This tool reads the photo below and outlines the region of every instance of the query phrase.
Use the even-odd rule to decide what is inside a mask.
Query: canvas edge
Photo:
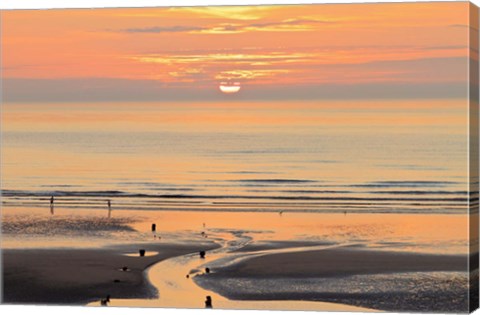
[[[479,221],[478,217],[479,209],[478,201],[479,181],[479,37],[478,29],[479,25],[479,9],[474,3],[469,3],[469,62],[468,66],[469,70],[469,76],[468,80],[469,84],[469,162],[469,203],[468,207],[469,213],[469,245],[470,255],[468,273],[469,271],[469,312],[472,312],[479,308],[479,285],[478,281],[479,261],[479,240],[478,236],[479,226]]]
[[[8,11],[17,10],[55,10],[86,9],[115,9],[164,8],[173,7],[177,8],[188,7],[223,7],[227,6],[231,7],[246,6],[285,6],[308,5],[339,5],[352,4],[356,5],[369,4],[427,3],[462,3],[469,4],[472,0],[246,0],[197,0],[193,3],[170,0],[159,1],[139,0],[134,4],[127,0],[97,0],[93,3],[85,0],[70,0],[68,6],[60,1],[49,5],[45,5],[40,2],[33,0],[15,0],[13,4],[0,2],[0,10]],[[62,3],[61,5],[56,3]]]
[[[3,113],[2,115],[3,107],[4,92],[3,85],[3,45],[0,45],[0,165],[2,165],[3,155],[2,146]],[[3,220],[2,207],[0,203],[0,304],[3,304],[3,250],[2,239],[3,231],[2,233],[3,224]],[[0,43],[2,42],[3,28],[3,19],[2,16],[4,11],[0,10]],[[2,173],[0,170],[0,200],[2,200],[2,192],[3,184],[2,177]]]

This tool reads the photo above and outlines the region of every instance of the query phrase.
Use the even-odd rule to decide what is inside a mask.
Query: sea
[[[469,202],[478,202],[478,192],[469,192],[468,137],[468,103],[464,100],[396,100],[252,102],[238,100],[233,102],[165,103],[69,103],[27,104],[7,103],[2,106],[2,184],[2,203],[3,207],[48,205],[51,196],[61,207],[103,209],[109,199],[115,208],[128,210],[274,212],[467,214]]]

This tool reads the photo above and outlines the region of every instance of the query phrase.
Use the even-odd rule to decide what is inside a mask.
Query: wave
[[[374,194],[397,195],[468,195],[470,192],[464,191],[440,191],[418,190],[413,191],[409,190],[402,191],[400,190],[386,190],[380,191],[371,191],[361,192],[364,194]],[[292,194],[296,193],[303,194],[352,194],[359,193],[358,191],[348,190],[297,190],[293,189],[291,190],[278,190],[278,192]],[[255,192],[259,193],[272,192],[272,190],[264,189],[250,189],[246,192]],[[475,194],[471,191],[470,194]]]
[[[466,202],[469,200],[475,200],[475,198],[426,198],[403,198],[383,197],[379,198],[365,197],[347,197],[313,196],[291,196],[269,195],[237,195],[233,194],[219,195],[181,194],[156,194],[132,193],[115,190],[97,191],[34,191],[12,190],[2,190],[2,195],[9,197],[48,197],[52,196],[61,197],[119,197],[142,198],[173,199],[260,199],[283,200],[306,200],[329,201],[333,200],[344,201],[369,201],[373,202],[386,201],[425,201],[430,202],[434,201],[439,202]]]
[[[148,190],[155,191],[194,191],[198,189],[190,188],[175,188],[157,187],[151,187],[153,188],[148,188]]]
[[[332,190],[278,190],[274,192],[289,193],[294,193],[305,194],[309,193],[312,194],[350,194],[355,193],[354,191],[350,191]],[[262,189],[248,189],[247,192],[254,192],[259,193],[270,192],[270,193],[275,191],[272,190]]]
[[[377,181],[364,184],[360,184],[346,185],[349,187],[372,188],[385,187],[441,187],[461,184],[460,182],[452,181]]]
[[[374,194],[383,194],[404,195],[467,195],[470,193],[466,191],[421,191],[417,190],[413,191],[392,191],[386,190],[388,191],[371,191],[367,193]]]
[[[271,184],[299,184],[312,183],[316,183],[320,181],[314,180],[307,180],[301,179],[303,180],[297,179],[240,179],[238,180],[232,180],[229,182],[246,183],[250,183]]]
[[[40,187],[51,188],[71,188],[76,187],[74,188],[83,187],[80,185],[70,185],[66,184],[64,185],[60,184],[56,184],[54,185],[40,185]]]
[[[401,213],[432,214],[466,214],[468,210],[464,207],[441,207],[435,208],[403,207],[385,207],[371,206],[365,207],[343,206],[345,205],[322,207],[309,207],[293,208],[283,204],[279,204],[274,207],[263,207],[259,206],[251,207],[234,207],[230,206],[220,207],[214,207],[205,205],[196,207],[171,207],[152,205],[132,204],[134,205],[116,205],[114,210],[126,210],[133,211],[137,210],[146,211],[183,211],[187,212],[191,211],[202,212],[270,212],[276,213],[281,210],[284,213],[346,213],[386,213],[384,214]],[[75,209],[86,209],[105,210],[105,206],[95,205],[90,206],[65,204],[61,206],[62,208]],[[3,206],[16,207],[14,206],[31,207],[37,208],[42,206],[38,204],[32,204],[28,205],[22,204],[3,204]],[[470,209],[470,213],[474,212]]]
[[[80,197],[112,197],[131,196],[136,195],[120,191],[115,190],[95,191],[61,191],[57,190],[49,191],[35,191],[13,190],[2,190],[1,193],[3,197],[16,197],[14,196],[23,197],[48,197],[52,196],[61,197],[75,196]],[[136,194],[140,196],[143,194]]]

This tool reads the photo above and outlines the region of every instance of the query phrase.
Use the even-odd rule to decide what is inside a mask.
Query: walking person
[[[50,199],[50,212],[52,216],[54,213],[54,196],[52,195]]]
[[[108,212],[108,218],[111,218],[111,201],[109,200],[107,200]]]

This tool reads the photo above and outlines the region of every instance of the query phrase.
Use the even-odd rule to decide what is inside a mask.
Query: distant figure
[[[108,212],[108,218],[111,218],[111,201],[109,200],[107,200]]]
[[[213,308],[212,304],[212,300],[211,296],[206,296],[205,304],[205,308]]]
[[[188,273],[186,276],[187,279],[190,277]]]
[[[199,252],[200,258],[204,259],[202,258],[205,258],[205,253],[206,255],[205,251],[201,251]]]
[[[144,249],[140,249],[139,251],[139,255],[140,257],[144,257],[146,252],[146,250]]]
[[[107,295],[107,297],[103,299],[101,299],[101,306],[108,306],[108,303],[110,303],[110,295]]]
[[[282,216],[283,215],[283,211],[279,211],[279,215]]]
[[[344,211],[344,215],[346,216],[347,215],[347,211]]]
[[[208,267],[206,268],[205,269],[205,273],[208,273],[206,274],[210,273],[210,269]]]
[[[54,213],[54,196],[51,196],[50,201],[50,212],[52,216]]]
[[[203,225],[204,229],[206,226],[206,224],[204,222]]]
[[[153,234],[154,239],[158,238],[157,237],[156,232],[156,224],[154,223],[152,223],[151,228],[151,230]]]

